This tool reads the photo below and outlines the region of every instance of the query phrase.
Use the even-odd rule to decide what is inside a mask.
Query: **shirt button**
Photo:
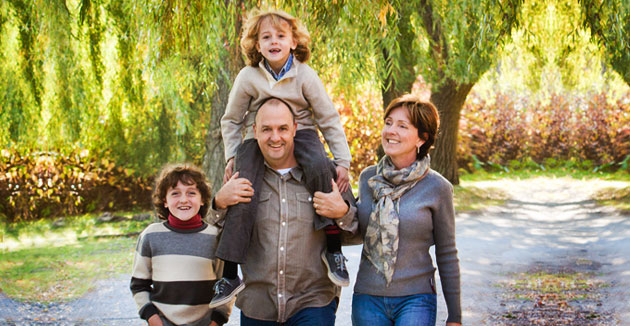
[[[279,293],[278,296],[280,298],[282,298],[282,294]]]
[[[286,201],[284,197],[282,200],[282,202],[285,202]]]
[[[312,201],[312,197],[310,197],[309,196],[308,201]]]
[[[282,226],[285,226],[287,224],[284,222],[282,222]]]
[[[281,275],[283,275],[283,271],[281,269],[279,273]]]
[[[280,247],[280,251],[284,251],[284,247]]]
[[[216,214],[217,219],[219,216],[219,214]]]
[[[341,226],[343,225],[343,222],[341,222],[337,223]]]

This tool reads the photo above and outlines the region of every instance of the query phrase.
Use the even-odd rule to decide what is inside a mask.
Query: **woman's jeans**
[[[352,324],[355,326],[383,326],[387,325],[406,326],[436,326],[437,297],[435,294],[420,294],[397,297],[386,297],[355,293],[352,302]]]

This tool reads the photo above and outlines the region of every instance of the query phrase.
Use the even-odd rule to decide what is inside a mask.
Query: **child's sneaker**
[[[345,263],[347,260],[341,252],[339,251],[332,253],[326,251],[321,254],[322,259],[324,262],[328,270],[328,276],[333,283],[339,286],[345,287],[349,285],[349,275]]]
[[[234,279],[222,278],[215,283],[214,288],[214,295],[209,305],[210,308],[214,308],[220,306],[229,302],[240,292],[245,288],[245,285],[238,276]]]

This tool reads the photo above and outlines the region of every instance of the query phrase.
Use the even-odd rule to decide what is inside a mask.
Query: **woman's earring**
[[[418,155],[420,151],[420,147],[417,147],[417,153]]]

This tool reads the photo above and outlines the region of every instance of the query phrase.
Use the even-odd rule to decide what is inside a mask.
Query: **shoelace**
[[[346,269],[345,266],[344,261],[348,261],[347,260],[341,253],[336,253],[334,254],[333,255],[335,260],[335,264],[336,264],[338,269],[342,272]]]
[[[216,282],[213,289],[215,294],[220,294],[224,292],[228,286],[227,282],[219,281],[217,282]]]

